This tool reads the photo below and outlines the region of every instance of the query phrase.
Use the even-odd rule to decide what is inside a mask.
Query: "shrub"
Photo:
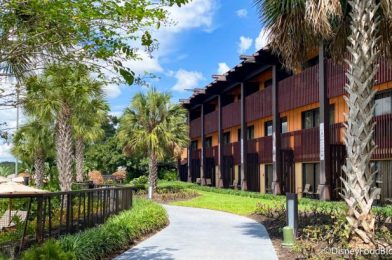
[[[112,174],[112,175],[117,182],[121,182],[125,180],[127,176],[127,172],[125,167],[118,167],[117,171]]]
[[[48,240],[48,241],[43,244],[44,245],[36,246],[28,250],[22,255],[22,259],[30,260],[34,259],[35,260],[47,260],[51,259],[62,260],[72,260],[77,258],[73,252],[65,252],[61,247],[59,243],[53,240]]]
[[[101,185],[105,182],[104,181],[103,177],[100,171],[95,170],[90,172],[89,171],[88,176],[90,181],[94,181],[92,182],[96,185]]]
[[[143,175],[137,178],[134,178],[130,183],[131,185],[136,187],[137,188],[141,188],[143,187],[144,189],[148,182],[148,177]]]
[[[177,173],[176,171],[164,170],[162,174],[162,179],[166,181],[176,181],[177,179]]]
[[[101,259],[117,250],[124,249],[137,240],[144,236],[160,229],[168,224],[168,217],[166,212],[163,207],[153,202],[139,199],[135,199],[133,208],[118,215],[110,217],[105,224],[87,230],[73,235],[67,235],[60,238],[58,242],[64,252],[73,252],[77,259],[85,260]],[[44,252],[41,247],[46,247],[48,242],[41,246],[33,248],[25,252],[29,257],[35,254],[37,250]],[[59,259],[57,258],[36,258],[39,259]],[[22,259],[37,259],[35,258],[24,258]]]

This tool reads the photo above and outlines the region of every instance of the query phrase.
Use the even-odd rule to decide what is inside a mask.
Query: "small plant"
[[[137,188],[141,188],[143,187],[144,189],[148,182],[148,177],[143,175],[137,178],[135,178],[132,180],[130,182],[131,185],[137,187]]]
[[[126,178],[127,174],[126,167],[118,167],[117,171],[112,174],[112,175],[116,181],[122,183]]]
[[[162,179],[166,181],[176,181],[177,179],[177,172],[168,170],[166,170],[160,175],[162,175]]]
[[[28,250],[23,253],[22,258],[24,260],[47,260],[51,259],[62,260],[73,260],[77,258],[73,252],[65,252],[61,247],[59,243],[53,240],[50,240],[39,246],[36,246]]]

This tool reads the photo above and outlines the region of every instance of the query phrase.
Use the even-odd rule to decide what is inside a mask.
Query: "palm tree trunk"
[[[154,151],[152,151],[150,152],[149,165],[149,184],[151,188],[152,186],[152,192],[154,192],[156,191],[157,183],[157,174],[158,170],[157,163],[157,157]]]
[[[70,119],[71,115],[69,107],[65,104],[61,109],[58,116],[57,120],[56,139],[56,146],[57,158],[56,162],[59,175],[60,187],[61,191],[70,191],[72,182],[72,129],[70,123]]]
[[[40,154],[36,156],[36,157],[34,160],[35,178],[35,183],[38,188],[42,188],[43,186],[43,181],[45,166],[43,156]]]
[[[83,182],[84,180],[84,141],[82,137],[78,137],[76,140],[75,145],[75,151],[76,171],[76,178],[77,182]]]
[[[351,46],[348,48],[351,58],[348,62],[349,67],[347,75],[349,82],[346,87],[348,95],[345,99],[349,109],[347,116],[346,135],[345,139],[348,155],[346,166],[343,168],[346,175],[346,179],[341,178],[345,188],[342,195],[349,208],[347,219],[354,232],[361,237],[365,243],[372,242],[374,231],[375,219],[371,212],[372,205],[378,194],[379,190],[374,187],[374,182],[375,172],[370,163],[371,157],[375,148],[375,144],[373,140],[374,125],[372,121],[374,110],[374,99],[375,91],[373,90],[374,78],[378,70],[377,60],[379,52],[376,48],[377,38],[378,19],[376,17],[377,6],[375,0],[353,0],[351,3],[352,7],[352,11],[351,15],[352,19],[351,25],[352,33],[349,40]]]

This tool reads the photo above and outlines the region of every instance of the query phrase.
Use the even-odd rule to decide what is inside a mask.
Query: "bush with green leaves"
[[[115,216],[110,217],[105,224],[87,230],[73,235],[67,235],[60,238],[57,242],[65,253],[72,252],[76,255],[76,259],[84,260],[101,259],[118,250],[125,249],[137,240],[164,227],[168,224],[168,217],[164,208],[158,204],[150,201],[139,199],[135,199],[134,204],[131,210],[125,211]],[[24,253],[22,258],[27,260],[36,258],[27,258],[37,253],[35,251],[43,251],[42,247],[47,247],[47,244],[52,242],[46,242],[41,246],[35,247],[28,250]],[[56,258],[37,258],[40,259],[58,259]]]
[[[130,184],[136,188],[143,189],[145,188],[148,182],[148,177],[144,175],[141,176],[130,181]]]
[[[159,177],[160,177],[160,179],[167,181],[176,181],[177,179],[177,172],[173,170],[163,170]]]
[[[59,242],[52,240],[48,240],[48,241],[43,244],[44,245],[35,246],[23,254],[23,259],[36,260],[48,260],[52,259],[61,260],[72,260],[76,259],[75,253],[71,252],[65,252],[63,248],[61,247]]]

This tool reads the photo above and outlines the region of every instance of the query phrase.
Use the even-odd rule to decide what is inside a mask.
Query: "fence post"
[[[41,243],[43,240],[43,225],[42,227],[43,221],[43,198],[42,196],[38,196],[37,199],[37,212],[36,235],[36,239],[37,243]]]

